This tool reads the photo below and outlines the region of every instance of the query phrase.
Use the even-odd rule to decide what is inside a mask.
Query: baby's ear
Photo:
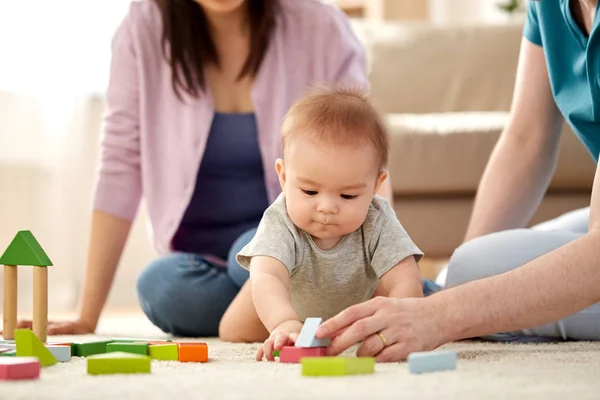
[[[285,183],[286,178],[285,171],[285,167],[283,159],[277,159],[275,165],[275,167],[279,180],[282,190],[283,190]]]
[[[376,182],[375,193],[378,193],[381,186],[386,179],[388,175],[386,170],[382,170],[379,175]]]

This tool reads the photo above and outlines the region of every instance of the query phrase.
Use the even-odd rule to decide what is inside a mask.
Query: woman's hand
[[[426,298],[406,298],[402,299],[383,297],[377,297],[350,307],[323,323],[316,332],[317,338],[331,337],[332,341],[328,349],[329,354],[336,355],[359,342],[363,341],[357,350],[357,356],[375,356],[377,362],[388,362],[405,360],[410,353],[420,351],[430,351],[444,343],[441,311],[432,300],[433,296]]]
[[[94,329],[92,327],[80,320],[73,321],[67,321],[59,322],[49,321],[48,326],[48,335],[64,335],[87,334],[94,333]],[[32,329],[32,320],[23,320],[18,322],[17,329]]]
[[[270,361],[274,361],[273,350],[281,350],[282,346],[293,345],[297,339],[303,325],[300,321],[290,320],[282,323],[273,330],[269,337],[257,351],[256,356],[256,361],[262,361],[263,357]]]

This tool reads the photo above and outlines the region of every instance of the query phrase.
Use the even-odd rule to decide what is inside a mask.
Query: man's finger
[[[403,343],[399,342],[395,344],[387,347],[382,350],[375,358],[376,362],[386,363],[387,362],[394,362],[405,361],[408,355],[406,346]]]
[[[348,308],[321,324],[317,330],[315,336],[318,338],[322,338],[329,337],[348,327],[357,321],[372,315],[377,311],[379,301],[375,298],[362,303],[354,305]]]
[[[333,339],[328,349],[328,353],[334,355],[339,354],[352,346],[385,328],[386,326],[386,321],[381,316],[371,316],[369,317],[360,319],[355,322],[342,333],[334,338]]]

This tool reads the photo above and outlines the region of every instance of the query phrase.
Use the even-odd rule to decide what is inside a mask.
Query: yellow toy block
[[[149,356],[123,352],[111,352],[107,353],[94,355],[87,357],[87,373],[92,375],[105,374],[119,374],[142,373],[151,373],[151,359]]]
[[[16,345],[16,353],[17,357],[29,356],[33,356],[38,358],[42,367],[50,366],[56,364],[58,361],[51,351],[47,349],[37,336],[29,329],[16,329],[14,333]]]
[[[374,373],[375,358],[371,357],[305,357],[300,360],[302,367],[302,374],[306,376],[338,376],[360,374],[370,374]]]
[[[179,357],[178,346],[175,342],[171,344],[157,344],[149,346],[149,353],[151,358],[153,359],[167,361],[178,361]]]

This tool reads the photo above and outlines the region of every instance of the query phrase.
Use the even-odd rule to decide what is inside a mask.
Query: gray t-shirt
[[[290,273],[290,293],[292,305],[302,321],[309,317],[321,317],[326,320],[348,307],[371,298],[379,282],[379,278],[405,258],[414,255],[417,261],[423,256],[421,250],[414,244],[398,220],[394,211],[387,201],[376,195],[370,206],[365,221],[358,230],[346,235],[331,249],[323,250],[317,247],[310,235],[296,227],[288,216],[284,197],[282,193],[266,210],[260,223],[255,237],[237,255],[237,262],[247,270],[252,256],[267,256],[280,260]]]

